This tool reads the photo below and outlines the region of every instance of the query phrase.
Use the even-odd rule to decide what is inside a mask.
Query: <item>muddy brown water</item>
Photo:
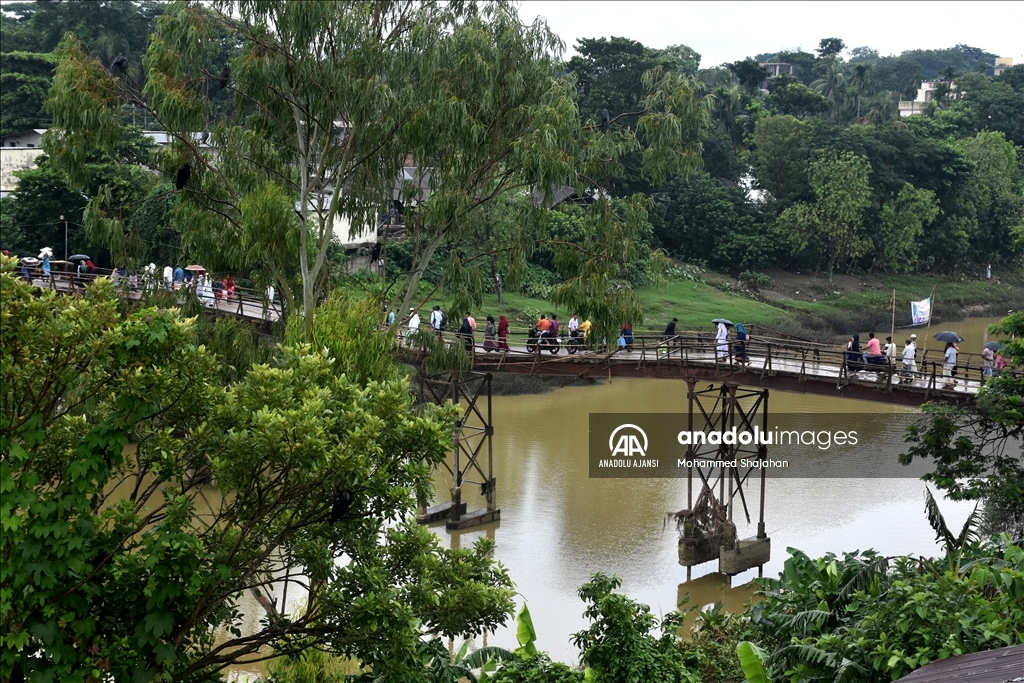
[[[588,419],[591,412],[686,412],[686,383],[672,380],[618,379],[592,387],[568,387],[537,395],[495,397],[493,449],[501,523],[469,532],[451,533],[436,525],[437,533],[454,545],[468,546],[484,534],[496,540],[496,554],[518,586],[517,604],[528,603],[538,634],[538,646],[560,660],[575,664],[579,654],[571,642],[572,634],[588,626],[576,590],[598,570],[621,577],[625,594],[650,605],[656,615],[671,611],[687,593],[691,604],[709,605],[721,600],[727,610],[739,611],[751,594],[748,582],[758,574],[755,568],[730,579],[717,573],[717,562],[694,567],[688,583],[685,568],[678,564],[676,531],[661,524],[666,513],[687,507],[685,479],[590,479],[588,456]],[[765,576],[777,576],[787,556],[786,547],[796,547],[813,556],[872,548],[887,554],[932,554],[939,550],[924,513],[924,483],[913,477],[891,479],[769,479],[766,486],[765,523],[772,545],[771,561],[764,567]],[[771,392],[770,411],[822,415],[873,413],[884,423],[886,415],[909,412],[907,408],[847,399]],[[977,353],[988,339],[985,330],[997,317],[942,324],[931,330],[931,336],[946,328],[964,336],[961,351]],[[959,528],[974,505],[943,500],[942,509],[950,525]],[[895,458],[903,446],[890,432],[886,441],[869,444],[879,457]],[[488,645],[516,647],[514,625],[489,636]],[[756,515],[749,527],[738,514],[734,517],[741,538],[756,535]],[[447,492],[451,479],[446,471],[434,477],[438,492]],[[471,509],[484,506],[484,499],[472,491],[465,499]],[[900,343],[911,331],[897,330]]]
[[[590,412],[686,412],[686,383],[673,380],[617,379],[610,383],[557,389],[542,394],[494,397],[494,458],[501,522],[465,532],[449,534],[441,524],[432,528],[448,545],[467,547],[484,535],[496,541],[495,556],[508,570],[518,589],[517,605],[528,603],[538,635],[538,646],[556,659],[575,664],[579,655],[570,638],[588,625],[576,590],[596,571],[614,574],[623,580],[621,591],[651,606],[656,615],[674,610],[685,594],[693,605],[710,605],[722,600],[725,610],[739,612],[752,593],[748,582],[758,574],[756,568],[731,578],[717,573],[717,561],[694,567],[689,582],[678,560],[676,531],[662,526],[665,513],[687,507],[685,479],[590,479],[588,456],[588,420]],[[782,569],[787,547],[796,547],[813,556],[872,548],[887,554],[932,554],[940,550],[924,515],[924,484],[913,477],[890,479],[770,479],[766,485],[765,519],[773,550],[764,575],[775,576]],[[905,408],[854,400],[773,392],[770,397],[770,411],[822,415],[872,413],[884,422],[886,416],[909,411]],[[999,319],[988,318],[943,324],[930,332],[952,329],[964,336],[963,352],[979,352],[987,338],[985,328]],[[972,509],[971,504],[940,501],[949,525],[958,529]],[[487,644],[513,648],[517,646],[513,624],[487,636]],[[902,445],[889,435],[889,442],[872,444],[880,457],[896,457]],[[262,614],[255,601],[245,597],[246,627],[254,628]],[[435,475],[436,501],[442,501],[452,479],[445,471]],[[229,680],[251,680],[261,669],[252,666],[229,671]],[[754,536],[757,526],[735,515],[740,537]],[[468,485],[465,499],[471,509],[484,506],[484,499]],[[897,330],[900,343],[910,332]]]

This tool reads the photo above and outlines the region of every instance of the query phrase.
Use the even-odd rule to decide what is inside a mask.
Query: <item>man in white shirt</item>
[[[915,362],[916,349],[912,341],[908,339],[902,352],[902,362],[903,378],[901,382],[909,383],[913,381],[913,373],[916,373],[916,360]]]
[[[435,305],[430,316],[430,323],[432,328],[436,331],[441,331],[441,327],[443,318],[443,314],[439,306]]]
[[[416,312],[415,308],[410,308],[410,317],[408,323],[408,331],[410,334],[416,332],[420,325],[420,319],[417,312]]]
[[[574,336],[574,332],[579,328],[579,323],[577,314],[573,314],[571,318],[568,323],[568,331],[570,336]]]

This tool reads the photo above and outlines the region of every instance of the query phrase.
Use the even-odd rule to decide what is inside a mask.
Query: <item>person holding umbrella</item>
[[[939,341],[947,343],[944,351],[943,372],[943,377],[948,378],[944,388],[952,388],[957,382],[955,378],[956,373],[957,357],[959,350],[957,344],[964,340],[958,333],[947,330],[936,334],[934,338]]]
[[[715,319],[711,322],[717,324],[716,338],[717,346],[717,354],[718,358],[723,358],[727,357],[729,352],[728,339],[728,331],[727,326],[731,326],[733,322],[723,319]]]

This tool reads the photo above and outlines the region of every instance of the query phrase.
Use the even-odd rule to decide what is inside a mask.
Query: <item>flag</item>
[[[924,300],[915,302],[911,302],[912,314],[913,325],[919,325],[928,323],[930,319],[931,303],[931,298],[929,297]]]

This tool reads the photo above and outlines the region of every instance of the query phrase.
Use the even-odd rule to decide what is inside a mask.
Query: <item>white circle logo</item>
[[[614,429],[609,438],[609,448],[612,456],[619,455],[630,457],[636,456],[645,457],[649,444],[647,435],[642,428],[633,424],[623,424]],[[620,431],[627,430],[635,430],[636,433],[623,432],[620,436]],[[642,438],[642,446],[639,439]]]

